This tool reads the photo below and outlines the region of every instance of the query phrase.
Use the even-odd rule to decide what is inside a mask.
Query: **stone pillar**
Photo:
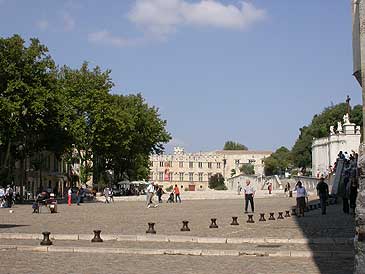
[[[358,165],[360,169],[358,196],[357,195],[356,210],[356,235],[354,240],[355,248],[355,264],[354,273],[359,274],[364,273],[365,265],[365,188],[365,145],[364,143],[360,145],[359,154]],[[354,75],[359,81],[362,87],[363,111],[363,116],[364,118],[365,108],[365,0],[353,0],[353,31],[354,65]],[[363,136],[365,132],[365,119],[363,118]],[[359,80],[359,74],[361,75]]]

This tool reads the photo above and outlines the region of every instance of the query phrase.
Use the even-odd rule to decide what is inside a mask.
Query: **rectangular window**
[[[203,163],[202,162],[198,162],[198,167],[201,168],[203,167]]]
[[[203,173],[199,173],[199,182],[202,182],[203,180]]]
[[[217,169],[220,169],[221,167],[221,163],[219,161],[217,164]]]
[[[184,166],[182,161],[179,162],[179,167],[182,168],[184,167],[182,166]]]
[[[173,172],[169,172],[169,180],[170,182],[173,181]]]
[[[183,182],[184,180],[184,172],[180,172],[179,174],[179,178],[180,182]]]
[[[208,181],[209,181],[212,175],[212,173],[208,173]]]
[[[193,168],[193,162],[189,162],[189,168]]]
[[[189,172],[189,181],[192,182],[193,182],[194,173],[193,172]]]
[[[162,161],[160,161],[160,167],[164,167],[164,162]]]
[[[237,167],[240,163],[240,160],[238,159],[239,160],[235,160],[235,164]]]
[[[208,162],[208,168],[211,169],[212,167],[212,163],[210,162]]]
[[[171,166],[172,168],[172,161],[170,161],[168,163],[170,168]]]
[[[163,181],[164,177],[164,172],[159,172],[159,181]]]

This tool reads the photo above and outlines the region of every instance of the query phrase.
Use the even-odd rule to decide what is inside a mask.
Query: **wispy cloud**
[[[35,22],[36,27],[43,31],[47,29],[48,29],[49,25],[49,22],[46,20],[39,20]]]
[[[105,30],[102,31],[94,32],[88,34],[88,38],[89,42],[97,44],[110,45],[117,47],[132,46],[142,42],[142,38],[140,39],[136,38],[136,39],[129,38],[125,38],[113,35],[113,34]]]
[[[200,0],[197,2],[192,2],[185,0],[136,0],[127,15],[127,19],[142,30],[143,34],[142,38],[134,39],[114,35],[108,31],[101,31],[88,34],[89,41],[93,43],[106,44],[119,47],[135,45],[150,40],[166,40],[170,34],[174,33],[179,27],[184,26],[214,28],[218,28],[242,31],[263,20],[268,16],[265,10],[257,8],[252,4],[245,1],[241,1],[236,5],[225,4],[218,0]]]
[[[74,18],[69,14],[67,13],[63,15],[63,29],[66,31],[72,31],[75,27],[75,22]]]

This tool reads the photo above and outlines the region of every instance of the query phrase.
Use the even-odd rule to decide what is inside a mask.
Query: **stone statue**
[[[334,127],[335,126],[330,126],[330,135],[334,135],[335,134]]]
[[[338,133],[342,133],[342,126],[341,122],[338,122],[337,125],[337,131]]]
[[[343,120],[344,124],[349,124],[350,122],[349,118],[349,114],[347,113],[343,116]]]

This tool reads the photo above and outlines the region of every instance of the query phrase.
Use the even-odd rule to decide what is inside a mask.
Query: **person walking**
[[[113,202],[114,204],[114,193],[112,188],[109,189],[109,194],[110,202]]]
[[[268,187],[269,195],[273,194],[272,193],[272,185],[270,182]]]
[[[246,186],[244,186],[243,191],[244,189],[245,199],[245,213],[248,213],[248,205],[250,202],[251,210],[253,213],[254,211],[254,202],[253,197],[254,199],[255,190],[254,188],[251,184],[250,180],[246,180]]]
[[[72,200],[72,188],[70,187],[67,192],[68,196],[68,206],[71,206]]]
[[[156,193],[156,194],[158,198],[158,202],[161,203],[162,203],[162,196],[164,193],[164,192],[161,186],[158,186]]]
[[[104,190],[105,202],[105,203],[109,203],[109,188],[106,187]]]
[[[317,188],[317,193],[320,199],[320,203],[321,207],[322,215],[326,215],[326,204],[328,197],[329,193],[329,189],[327,183],[325,182],[323,177],[321,177],[319,182],[317,185],[316,190]]]
[[[298,212],[298,217],[304,217],[304,212],[306,205],[306,201],[307,193],[305,188],[302,184],[301,181],[298,181],[294,190],[296,191],[297,195],[296,199],[297,203]]]
[[[173,191],[175,195],[175,201],[177,204],[178,199],[181,204],[180,192],[179,188],[175,183],[175,186],[173,190]]]
[[[153,201],[152,200],[153,196],[155,191],[154,182],[151,182],[148,186],[146,192],[147,190],[147,208],[156,207],[159,205],[154,205]]]
[[[237,194],[240,195],[242,189],[240,183],[238,183],[237,188]]]

